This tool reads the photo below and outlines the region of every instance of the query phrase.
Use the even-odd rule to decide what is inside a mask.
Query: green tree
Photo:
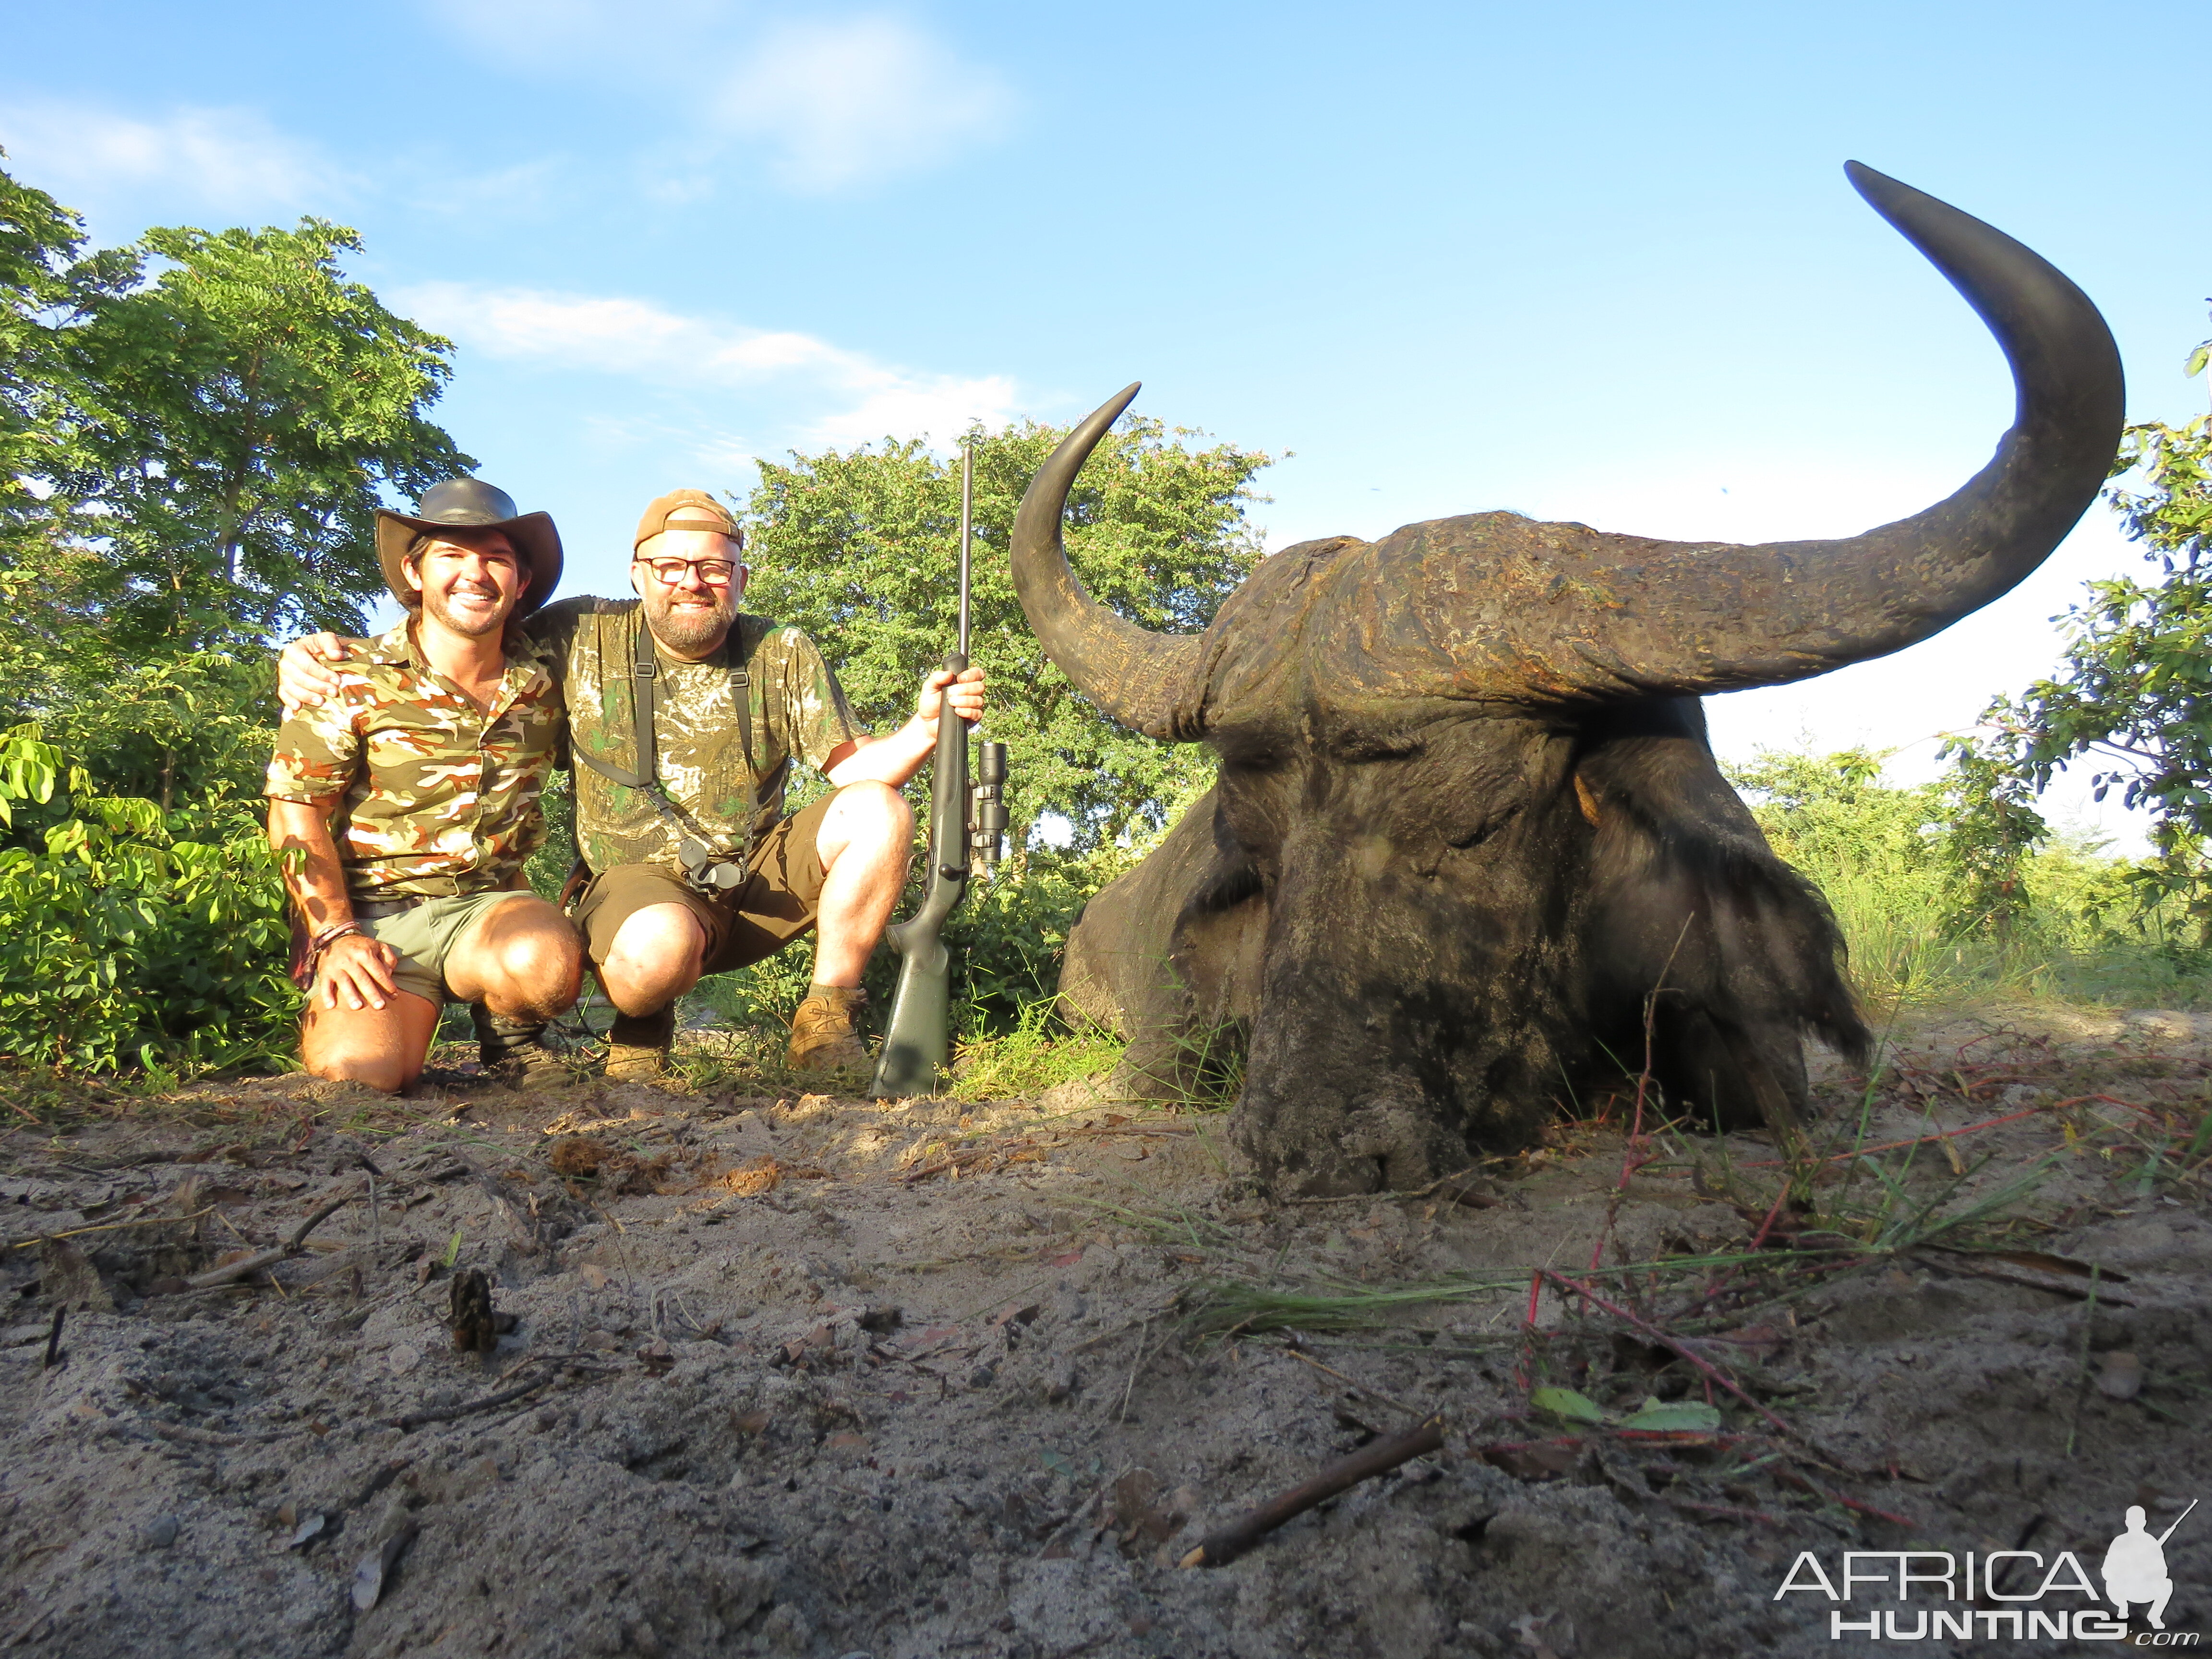
[[[71,509],[70,530],[102,550],[110,575],[100,619],[121,645],[195,647],[301,628],[361,629],[361,602],[382,586],[374,552],[373,513],[386,491],[408,495],[472,464],[425,415],[448,377],[450,343],[388,311],[366,287],[343,278],[337,258],[361,247],[355,232],[311,217],[292,230],[155,228],[129,251],[128,281],[107,262],[64,298],[69,310],[57,325],[69,405],[49,415],[51,461],[33,474]]]
[[[2157,574],[2149,580],[2126,574],[2088,583],[2088,598],[2067,613],[2067,641],[2057,672],[2017,696],[1996,699],[1982,716],[1983,732],[1954,739],[1946,751],[1958,759],[1977,827],[1997,865],[2016,855],[2041,825],[2027,802],[2061,769],[2086,757],[2093,765],[2093,795],[2100,801],[2117,787],[2124,803],[2150,814],[2155,854],[2134,872],[2138,901],[2148,908],[2172,898],[2197,920],[2202,943],[2212,946],[2212,871],[2206,854],[2212,833],[2212,416],[2179,426],[2151,422],[2127,428],[2114,475],[2132,475],[2109,496]],[[2201,374],[2212,354],[2212,341],[2190,355],[2187,374]]]
[[[100,295],[126,281],[136,264],[127,252],[83,257],[85,234],[80,217],[47,195],[0,170],[0,559],[45,544],[69,504],[53,500],[52,478],[70,460],[64,446],[82,399],[64,339],[65,326]]]
[[[921,678],[937,665],[956,640],[959,461],[936,459],[921,443],[891,441],[768,464],[747,507],[754,575],[745,608],[805,628],[832,659],[864,724],[882,732],[907,718]],[[1021,494],[1066,430],[1025,422],[978,436],[975,447],[970,654],[990,677],[994,705],[985,731],[1009,745],[1012,846],[1025,848],[1040,817],[1064,819],[1079,854],[1159,827],[1211,778],[1211,757],[1201,747],[1164,745],[1109,722],[1044,655],[1013,594],[1006,550]],[[1067,511],[1069,556],[1096,598],[1146,628],[1200,631],[1263,553],[1245,509],[1259,499],[1249,483],[1271,458],[1226,444],[1194,447],[1196,434],[1139,419],[1108,436],[1079,477]]]
[[[100,792],[152,799],[162,810],[250,794],[273,714],[263,645],[270,634],[312,625],[360,629],[362,601],[382,587],[373,544],[373,511],[387,493],[410,494],[471,464],[426,413],[448,377],[448,343],[391,313],[368,289],[343,278],[337,258],[360,246],[352,232],[310,218],[292,231],[156,229],[128,247],[88,252],[82,221],[49,196],[0,172],[0,592],[11,626],[0,633],[0,725],[34,721],[76,756]]]
[[[354,233],[311,218],[289,231],[156,229],[128,247],[88,252],[82,221],[50,197],[0,171],[0,596],[9,625],[0,632],[0,1059],[80,1068],[237,1065],[289,1042],[298,1000],[284,975],[283,892],[258,822],[258,787],[274,714],[266,642],[271,632],[324,624],[358,631],[362,599],[380,589],[371,514],[386,493],[410,494],[471,464],[425,414],[448,375],[448,343],[394,315],[338,268]]]

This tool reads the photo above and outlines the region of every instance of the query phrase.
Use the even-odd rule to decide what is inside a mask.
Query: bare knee
[[[903,861],[910,845],[915,823],[912,809],[899,791],[877,781],[863,781],[841,789],[824,823],[818,848],[826,865],[856,857],[871,865]]]
[[[510,1001],[521,1010],[550,1018],[573,1005],[580,985],[581,951],[573,930],[562,924],[523,930],[501,943],[496,960],[504,996],[495,995],[491,1000]]]
[[[698,978],[706,938],[702,927],[683,906],[650,906],[625,918],[598,967],[602,981],[618,1005],[634,1000],[653,1007],[690,989]],[[626,1012],[646,1012],[644,1006]]]

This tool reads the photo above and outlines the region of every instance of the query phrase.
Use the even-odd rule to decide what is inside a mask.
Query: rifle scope
[[[1006,744],[986,740],[979,743],[975,781],[971,787],[970,846],[979,862],[987,869],[994,869],[1001,861],[1009,817],[1001,795],[1006,775]]]

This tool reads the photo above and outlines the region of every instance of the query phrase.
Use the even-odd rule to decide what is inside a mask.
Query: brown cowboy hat
[[[550,515],[543,511],[520,515],[510,495],[475,477],[459,477],[429,486],[418,501],[418,517],[380,508],[375,514],[378,556],[388,588],[404,605],[414,594],[403,573],[404,556],[418,536],[451,529],[497,529],[505,532],[516,550],[528,561],[532,579],[514,607],[516,617],[533,612],[549,599],[559,585],[564,562],[559,534]]]

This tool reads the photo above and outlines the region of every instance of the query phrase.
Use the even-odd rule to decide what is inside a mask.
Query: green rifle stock
[[[948,696],[940,715],[934,753],[927,878],[921,902],[909,920],[888,928],[884,938],[902,962],[892,1010],[869,1094],[872,1098],[906,1097],[934,1092],[947,1063],[949,1047],[949,952],[942,937],[945,923],[965,896],[972,857],[995,866],[1007,817],[1000,793],[1005,779],[1005,745],[984,742],[977,784],[970,787],[968,723],[952,714]],[[972,507],[972,449],[963,442],[959,580],[958,648],[945,657],[943,666],[957,674],[967,669],[969,637],[969,563]]]

